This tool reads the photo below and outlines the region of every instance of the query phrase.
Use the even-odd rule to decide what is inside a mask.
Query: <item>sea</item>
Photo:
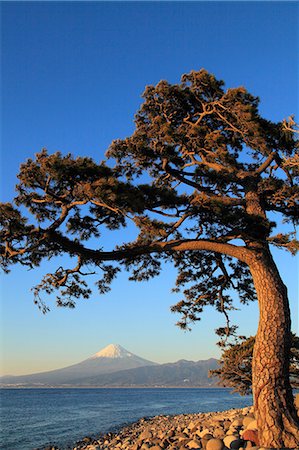
[[[1,389],[0,406],[1,431],[0,450],[27,450],[40,449],[49,445],[56,445],[63,449],[72,448],[77,441],[87,436],[95,437],[110,431],[116,431],[122,427],[141,418],[159,415],[170,415],[217,411],[248,406],[252,404],[252,396],[242,396],[224,388],[128,388],[56,389],[49,389],[37,388],[35,389]]]

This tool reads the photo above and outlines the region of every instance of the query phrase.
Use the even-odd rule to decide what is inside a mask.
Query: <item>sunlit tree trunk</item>
[[[291,322],[287,290],[281,279],[276,266],[267,247],[256,256],[250,265],[258,298],[260,313],[260,317],[254,350],[253,367],[253,387],[254,405],[258,424],[260,445],[269,448],[294,448],[299,447],[299,422],[293,399],[292,390],[289,379],[289,356],[291,340]]]

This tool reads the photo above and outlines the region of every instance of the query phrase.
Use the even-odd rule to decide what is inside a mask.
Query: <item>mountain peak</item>
[[[133,356],[132,353],[129,352],[118,344],[110,344],[103,349],[96,353],[91,357],[92,359],[104,357],[102,358],[127,358]]]

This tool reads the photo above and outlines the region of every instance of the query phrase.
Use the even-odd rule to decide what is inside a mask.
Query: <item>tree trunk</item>
[[[254,350],[252,371],[253,375],[252,383],[255,409],[259,433],[260,445],[267,448],[299,448],[299,421],[294,404],[292,390],[289,379],[289,356],[291,341],[291,323],[289,306],[286,288],[280,276],[269,250],[266,248],[254,258],[250,266],[258,298],[260,313],[259,325]]]

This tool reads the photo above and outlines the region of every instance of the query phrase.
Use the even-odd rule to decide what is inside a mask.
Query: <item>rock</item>
[[[210,440],[202,438],[200,441],[202,449],[203,449],[205,450],[208,442]]]
[[[299,409],[299,394],[296,394],[295,397],[294,403],[296,408]]]
[[[196,426],[195,422],[191,421],[188,425],[187,428],[190,430],[197,429],[197,424]]]
[[[254,446],[253,445],[251,441],[245,441],[245,449],[250,449]]]
[[[248,450],[257,450],[255,441],[248,440],[244,441],[240,438],[240,434],[247,432],[247,438],[256,439],[256,431],[248,429],[241,429],[242,425],[246,428],[252,421],[253,423],[249,428],[254,426],[254,418],[251,407],[239,409],[232,409],[228,411],[207,413],[189,414],[174,416],[157,416],[153,418],[142,419],[137,422],[125,427],[116,434],[110,433],[100,437],[96,440],[87,437],[85,441],[80,441],[77,446],[77,450],[195,450],[199,449],[206,450],[214,450],[214,448],[224,450],[246,450],[246,445]],[[246,425],[243,425],[244,418],[245,420]]]
[[[168,431],[166,435],[167,437],[168,438],[173,437],[175,435],[175,431],[172,429]]]
[[[123,449],[126,450],[129,448],[131,450],[139,450],[140,448],[140,447],[136,442],[134,445],[129,447],[126,445],[123,446]]]
[[[190,449],[201,449],[201,442],[195,439],[194,439],[190,441],[185,445]]]
[[[203,439],[205,440],[209,440],[213,438],[213,435],[210,433],[208,433],[204,435]]]
[[[238,434],[238,430],[234,427],[230,427],[227,431],[226,434],[229,435],[236,435]]]
[[[247,415],[246,417],[244,417],[243,421],[243,425],[246,429],[247,427],[251,421],[255,420],[254,416],[251,414]]]
[[[213,431],[213,436],[216,438],[223,439],[225,437],[225,433],[223,429],[221,428],[215,428],[214,433]]]
[[[143,441],[151,439],[153,436],[153,434],[148,430],[144,430],[139,436],[139,440]]]
[[[234,420],[231,425],[233,427],[241,427],[243,424],[243,418],[238,418]]]
[[[223,425],[225,429],[228,429],[230,427],[231,423],[230,421],[226,420],[224,420]]]
[[[232,441],[230,445],[230,448],[234,450],[237,450],[241,448],[244,444],[244,440],[242,439],[237,439],[233,441]]]
[[[206,447],[206,450],[222,450],[224,446],[224,444],[222,440],[221,439],[217,439],[213,438],[213,439],[208,440]]]
[[[198,435],[203,438],[205,435],[210,434],[210,430],[206,428],[202,430]]]
[[[249,430],[255,430],[259,429],[257,427],[257,420],[256,419],[252,420],[247,426],[246,429]]]
[[[228,435],[224,437],[223,441],[226,447],[230,448],[232,442],[238,439],[239,437],[236,435]]]
[[[243,436],[242,436],[244,440],[253,442],[255,444],[258,446],[259,446],[258,434],[257,430],[248,430],[248,429],[244,431]]]
[[[175,436],[176,441],[177,440],[182,441],[189,437],[186,433],[181,433]]]

